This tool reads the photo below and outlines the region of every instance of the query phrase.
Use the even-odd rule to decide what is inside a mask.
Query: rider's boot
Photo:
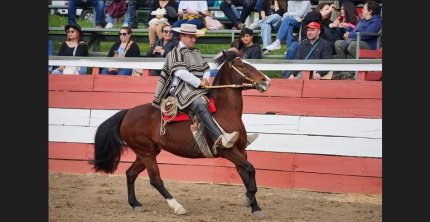
[[[248,134],[247,135],[247,146],[248,146],[258,138],[259,134],[257,133],[250,133]]]
[[[239,133],[235,131],[231,133],[222,133],[213,119],[207,108],[207,104],[203,103],[199,104],[196,104],[194,111],[197,113],[200,119],[203,123],[205,127],[206,132],[207,132],[214,143],[215,148],[216,147],[223,148],[231,148],[238,138],[239,137]]]

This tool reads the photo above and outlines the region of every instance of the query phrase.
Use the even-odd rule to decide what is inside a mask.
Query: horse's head
[[[261,92],[265,91],[269,88],[270,84],[270,78],[260,71],[258,70],[248,62],[242,59],[241,58],[239,52],[236,50],[229,50],[221,52],[223,53],[215,58],[215,65],[221,65],[217,76],[214,82],[215,83],[220,85],[225,84],[230,84],[241,85],[245,88],[254,88]]]

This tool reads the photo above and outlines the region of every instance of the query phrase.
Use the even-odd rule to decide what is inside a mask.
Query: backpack
[[[112,4],[108,7],[108,14],[114,18],[119,18],[123,16],[126,13],[127,9],[127,5],[125,1],[126,0],[113,0]]]

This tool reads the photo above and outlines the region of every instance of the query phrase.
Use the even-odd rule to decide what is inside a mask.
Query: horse
[[[119,163],[121,155],[128,146],[136,155],[136,159],[126,171],[128,202],[135,212],[143,209],[142,204],[136,199],[134,183],[137,177],[143,170],[147,169],[150,182],[166,200],[170,208],[179,216],[188,212],[166,189],[161,178],[156,157],[163,150],[178,156],[188,158],[201,158],[205,157],[196,146],[196,142],[190,130],[190,125],[189,121],[171,122],[165,125],[165,133],[160,135],[161,120],[160,122],[161,110],[149,103],[127,109],[121,110],[100,124],[96,131],[94,147],[94,158],[90,161],[96,172],[114,173]],[[214,59],[216,66],[220,67],[218,72],[209,91],[216,105],[216,112],[212,115],[219,125],[227,132],[239,131],[239,137],[232,148],[224,149],[218,149],[214,158],[225,158],[233,163],[245,186],[246,192],[242,200],[244,205],[251,208],[252,215],[259,219],[266,217],[258,204],[255,196],[257,191],[254,166],[247,159],[246,148],[248,144],[246,130],[241,119],[243,108],[242,90],[255,89],[263,93],[270,87],[270,78],[246,61],[242,59],[237,51],[227,50]],[[213,146],[212,141],[208,140],[208,145]]]

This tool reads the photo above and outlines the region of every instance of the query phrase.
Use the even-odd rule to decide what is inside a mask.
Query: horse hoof
[[[251,202],[249,198],[245,195],[244,195],[242,199],[242,204],[246,207],[250,207]]]
[[[138,212],[142,212],[143,211],[143,207],[141,206],[136,206],[138,207],[134,207],[133,210],[133,211]]]
[[[186,208],[180,207],[176,209],[175,210],[175,214],[180,215],[186,214],[188,212],[184,209]]]
[[[264,219],[266,217],[264,213],[261,211],[256,211],[252,212],[253,216],[257,219]]]

